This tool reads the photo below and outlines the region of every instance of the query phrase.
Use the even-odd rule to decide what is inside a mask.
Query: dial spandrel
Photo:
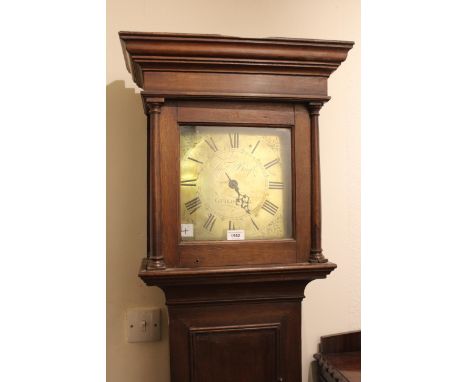
[[[290,238],[292,234],[291,148],[290,130],[285,128],[233,127],[227,126],[181,126],[180,147],[180,215],[181,224],[193,224],[194,237],[182,237],[182,240],[225,240],[229,229],[244,230],[246,240],[266,240]]]

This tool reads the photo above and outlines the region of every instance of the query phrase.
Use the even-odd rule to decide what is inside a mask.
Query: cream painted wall
[[[323,226],[323,248],[327,257],[339,266],[327,279],[313,282],[306,289],[302,318],[303,381],[312,381],[310,363],[321,335],[356,329],[360,329],[360,5],[359,0],[203,0],[197,1],[107,0],[107,240],[108,244],[107,267],[107,373],[109,382],[169,382],[167,315],[164,309],[162,340],[156,343],[136,344],[125,343],[124,313],[129,307],[164,306],[164,294],[157,288],[147,288],[136,276],[140,260],[145,255],[146,239],[145,120],[138,91],[126,70],[117,34],[119,30],[221,34],[248,37],[290,37],[353,40],[356,44],[345,62],[330,78],[329,93],[333,99],[322,109],[320,121],[322,180]]]

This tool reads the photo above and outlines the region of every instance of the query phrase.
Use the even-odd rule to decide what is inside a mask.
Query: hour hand
[[[238,182],[235,180],[231,179],[227,173],[225,173],[229,180],[228,186],[232,189],[236,190],[237,193],[239,193],[238,188]]]

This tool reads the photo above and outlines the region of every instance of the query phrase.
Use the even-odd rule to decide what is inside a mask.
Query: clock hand
[[[241,209],[242,208],[249,214],[250,214],[249,203],[250,199],[248,195],[244,194],[239,194],[239,196],[237,200],[236,199],[236,203],[238,206],[240,202]]]
[[[228,186],[232,189],[234,189],[237,193],[239,196],[238,182],[236,180],[232,180],[227,173],[225,173],[229,180]]]
[[[227,173],[224,174],[228,177],[229,181],[228,185],[230,188],[235,190],[238,196],[236,200],[236,205],[240,205],[246,212],[250,214],[249,203],[250,197],[245,194],[240,194],[238,183],[236,180],[231,179]]]

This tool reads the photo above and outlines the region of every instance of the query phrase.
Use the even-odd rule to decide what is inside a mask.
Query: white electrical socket
[[[133,309],[128,309],[126,317],[127,340],[129,343],[140,342],[148,342],[159,341],[161,337],[160,308],[137,308]]]

